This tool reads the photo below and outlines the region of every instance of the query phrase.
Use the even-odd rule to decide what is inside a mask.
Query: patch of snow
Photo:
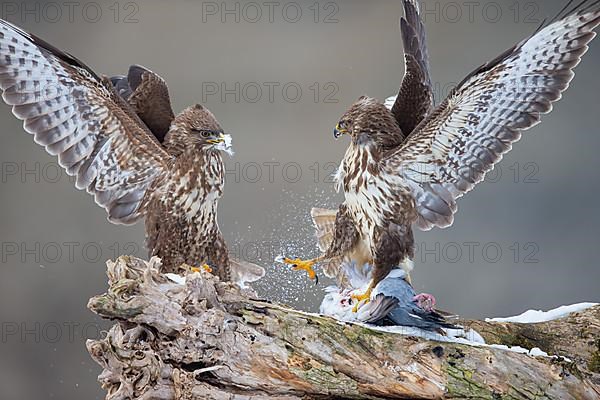
[[[510,346],[495,344],[486,344],[482,336],[477,332],[473,330],[466,331],[462,329],[445,329],[446,337],[438,333],[419,329],[420,328],[399,326],[383,327],[375,326],[367,324],[358,324],[367,328],[379,331],[417,337],[432,341],[461,344],[476,347],[486,347],[523,354],[533,357],[561,358],[569,362],[568,358],[556,356],[552,356],[538,348],[528,349],[518,346]]]
[[[365,327],[386,332],[419,337],[429,340],[434,341],[460,344],[477,347],[486,347],[524,354],[534,357],[538,357],[559,358],[556,356],[551,356],[537,347],[530,350],[519,346],[510,346],[494,344],[487,344],[479,333],[473,330],[463,331],[465,330],[446,330],[447,337],[434,332],[425,331],[417,328],[407,327],[375,327],[371,325],[364,325]]]
[[[522,354],[526,354],[533,357],[545,357],[552,358],[557,356],[551,356],[547,353],[536,347],[532,349],[528,349],[518,346],[510,346],[494,344],[493,345],[489,345],[486,347],[494,348],[502,350],[514,352]]]
[[[428,340],[442,342],[446,342],[463,344],[476,346],[479,345],[485,345],[485,341],[480,334],[473,330],[466,331],[463,329],[444,329],[446,336],[440,334],[436,332],[428,331],[416,327],[398,326],[376,326],[368,324],[356,323],[357,324],[373,330],[402,335],[419,337]]]
[[[508,351],[514,352],[527,355],[533,357],[543,357],[556,359],[560,359],[564,360],[568,362],[573,362],[569,358],[553,355],[552,356],[537,347],[531,349],[527,349],[519,346],[512,346],[512,347],[504,345],[493,344],[485,346],[488,347]]]
[[[448,337],[460,338],[461,337],[466,339],[470,342],[473,343],[486,344],[484,338],[476,331],[471,329],[465,332],[464,329],[445,329],[446,333],[447,333]]]
[[[504,318],[487,318],[485,322],[499,322],[526,323],[537,323],[546,322],[566,317],[569,314],[582,311],[597,305],[599,303],[580,303],[568,306],[562,306],[549,311],[533,310],[529,310],[517,316]]]
[[[408,336],[420,337],[426,340],[449,343],[454,343],[477,347],[485,347],[492,348],[524,354],[534,357],[545,357],[565,360],[571,362],[568,358],[548,354],[537,347],[529,350],[518,346],[510,346],[494,344],[486,344],[482,336],[476,331],[471,329],[466,331],[463,329],[444,329],[446,336],[440,334],[436,332],[427,331],[415,327],[397,326],[379,326],[357,322],[347,322],[334,318],[339,325],[359,325],[368,329],[383,332]],[[295,310],[293,312],[303,315],[314,317],[323,317],[325,315]],[[279,307],[283,310],[287,310],[285,307]]]
[[[536,347],[532,348],[534,349],[529,350],[528,354],[535,357],[540,356],[546,357],[550,356],[547,353]]]

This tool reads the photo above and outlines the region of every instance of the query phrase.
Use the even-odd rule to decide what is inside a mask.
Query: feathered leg
[[[207,252],[208,260],[203,260],[217,271],[213,272],[223,281],[231,281],[231,272],[227,245],[221,233],[216,231],[214,240],[211,246],[210,245]]]
[[[402,262],[407,257],[414,258],[414,237],[410,225],[398,224],[392,223],[385,228],[377,229],[375,233],[373,277],[365,293],[352,295],[352,299],[359,300],[352,310],[357,313],[360,305],[370,301],[371,293],[378,283],[385,279],[391,270]]]

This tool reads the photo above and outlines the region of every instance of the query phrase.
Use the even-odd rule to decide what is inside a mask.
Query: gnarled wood
[[[90,299],[88,307],[99,315],[119,321],[103,339],[86,343],[90,354],[105,369],[98,379],[108,392],[107,399],[379,399],[388,398],[435,399],[599,399],[598,351],[600,306],[558,321],[529,325],[490,323],[468,320],[465,325],[475,328],[491,343],[536,347],[570,359],[534,357],[495,348],[433,341],[369,328],[361,325],[342,323],[330,318],[301,312],[256,299],[252,290],[242,290],[205,272],[188,275],[185,285],[174,283],[158,272],[160,264],[156,259],[146,262],[130,257],[122,257],[108,264],[109,288],[107,293]]]

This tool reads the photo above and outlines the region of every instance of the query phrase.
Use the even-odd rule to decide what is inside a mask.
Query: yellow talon
[[[372,289],[371,284],[368,289],[362,294],[353,294],[352,293],[351,298],[357,300],[357,302],[354,306],[352,310],[353,313],[357,313],[361,305],[367,304],[370,300]]]
[[[213,272],[212,268],[207,264],[205,264],[200,267],[192,267],[191,270],[192,272],[196,272],[198,273],[202,271],[202,270],[206,272],[211,273]]]
[[[309,279],[314,280],[318,280],[316,273],[312,267],[316,264],[316,260],[307,260],[305,261],[298,258],[293,260],[288,258],[284,258],[283,261],[285,264],[292,265],[294,271],[304,270],[308,273]]]

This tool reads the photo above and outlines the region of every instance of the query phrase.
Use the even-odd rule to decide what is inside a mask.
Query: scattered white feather
[[[563,318],[569,315],[569,314],[582,311],[597,305],[599,303],[580,303],[572,305],[559,307],[549,311],[533,310],[529,310],[517,316],[502,318],[487,318],[485,322],[500,322],[523,323],[541,323]]]
[[[176,283],[181,285],[185,285],[186,281],[186,278],[183,276],[176,274],[170,273],[165,274],[165,276],[172,281]]]
[[[361,307],[358,312],[353,312],[355,301],[350,297],[354,294],[360,294],[365,293],[371,283],[373,267],[368,264],[361,266],[357,266],[355,262],[351,262],[342,264],[348,283],[348,287],[344,288],[340,288],[336,286],[330,286],[325,289],[326,293],[322,301],[320,308],[321,314],[333,317],[342,321],[351,322],[358,322],[367,320],[370,312],[369,307]],[[380,294],[380,286],[389,280],[398,279],[405,279],[407,275],[407,271],[412,271],[414,264],[407,258],[398,266],[402,267],[394,269],[387,275],[385,279],[372,290],[371,299],[373,299]]]
[[[224,142],[220,143],[217,145],[217,149],[225,152],[231,156],[233,156],[234,152],[232,148],[232,139],[231,135],[225,134],[223,138]]]
[[[349,322],[355,322],[360,321],[360,313],[356,313],[352,311],[354,303],[351,297],[353,290],[344,290],[334,286],[330,286],[325,289],[326,293],[320,306],[320,314],[332,317],[340,321]]]

